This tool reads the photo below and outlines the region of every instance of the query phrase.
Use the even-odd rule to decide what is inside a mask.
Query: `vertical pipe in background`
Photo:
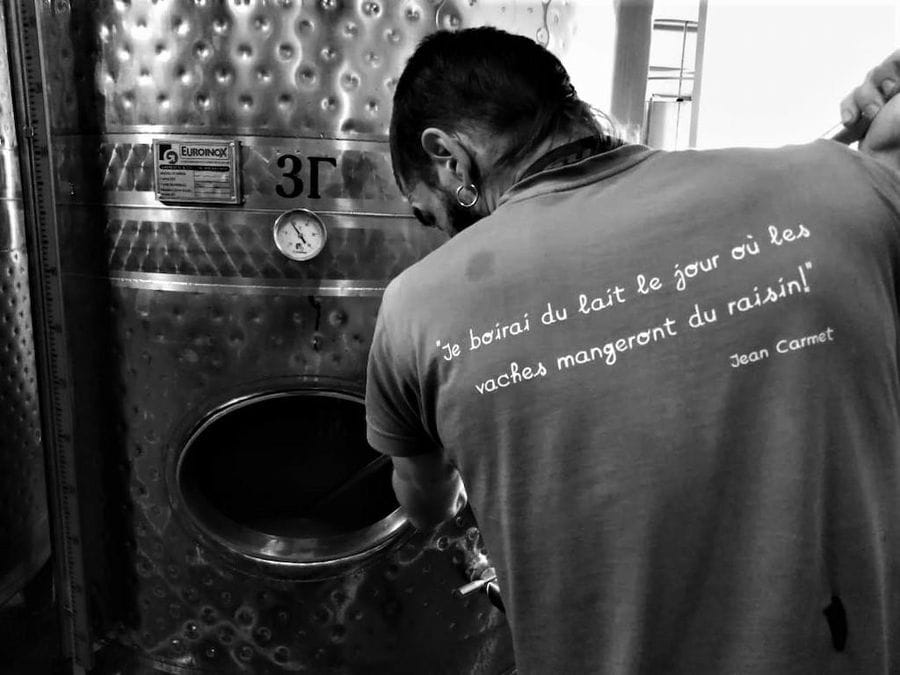
[[[31,375],[35,379],[33,399],[39,401],[41,438],[46,474],[46,494],[53,550],[55,598],[60,619],[62,667],[74,674],[86,672],[92,661],[92,643],[88,621],[79,509],[74,473],[73,416],[66,342],[55,206],[56,182],[47,116],[49,79],[45,75],[47,40],[38,28],[39,12],[69,12],[67,1],[51,5],[40,0],[1,0],[5,18],[4,35],[8,82],[4,90],[9,93],[16,121],[13,127],[18,147],[22,207],[19,232],[22,250],[28,250],[27,265],[23,254],[21,269],[29,275],[20,287],[26,293],[31,285],[29,306],[32,317],[33,341]]]
[[[706,33],[708,6],[708,0],[700,0],[696,49],[692,103],[692,115],[689,139],[689,148],[695,148],[697,143],[698,127],[703,77],[704,47],[706,39]]]
[[[0,605],[16,595],[51,556],[43,455],[42,451],[28,269],[28,258],[25,241],[24,208],[10,77],[10,62],[6,34],[6,12],[0,4]]]
[[[617,0],[615,8],[617,31],[613,70],[613,82],[611,102],[611,112],[614,120],[624,129],[629,140],[639,139],[644,117],[646,86],[649,66],[652,25],[653,0]]]

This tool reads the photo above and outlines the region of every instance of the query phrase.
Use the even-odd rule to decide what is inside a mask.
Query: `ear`
[[[422,132],[421,139],[422,148],[431,159],[438,172],[439,179],[443,182],[459,184],[467,184],[471,183],[472,156],[464,144],[441,129],[429,127]]]

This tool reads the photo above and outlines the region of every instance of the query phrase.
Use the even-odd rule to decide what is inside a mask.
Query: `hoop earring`
[[[456,199],[459,205],[464,208],[472,208],[478,201],[480,196],[477,187],[473,184],[468,185],[460,185],[456,190]],[[461,197],[462,190],[469,190],[473,192],[474,196],[470,202],[464,202]]]

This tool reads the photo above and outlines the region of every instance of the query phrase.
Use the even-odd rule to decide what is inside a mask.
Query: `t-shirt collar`
[[[506,203],[518,201],[534,196],[574,186],[589,178],[591,182],[604,179],[619,173],[637,164],[658,151],[639,144],[627,144],[599,154],[589,153],[579,159],[577,153],[583,153],[589,139],[581,139],[548,153],[551,157],[549,163],[544,159],[547,155],[539,159],[536,169],[534,164],[525,172],[524,176],[507,190],[498,201],[498,208]],[[576,161],[563,161],[574,156]]]

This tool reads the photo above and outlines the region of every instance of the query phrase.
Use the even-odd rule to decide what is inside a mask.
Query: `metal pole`
[[[636,132],[638,136],[643,125],[652,29],[653,0],[616,0],[615,11],[617,31],[614,57],[611,113],[614,120],[624,127],[627,133]]]
[[[74,418],[64,315],[55,198],[55,179],[47,98],[49,94],[44,71],[46,45],[39,24],[41,11],[51,11],[39,0],[2,0],[8,19],[7,25],[11,79],[17,123],[17,136],[21,154],[22,180],[31,289],[42,433],[48,473],[48,492],[57,600],[59,607],[63,656],[69,673],[80,675],[92,667],[92,651],[87,606],[74,448]]]

